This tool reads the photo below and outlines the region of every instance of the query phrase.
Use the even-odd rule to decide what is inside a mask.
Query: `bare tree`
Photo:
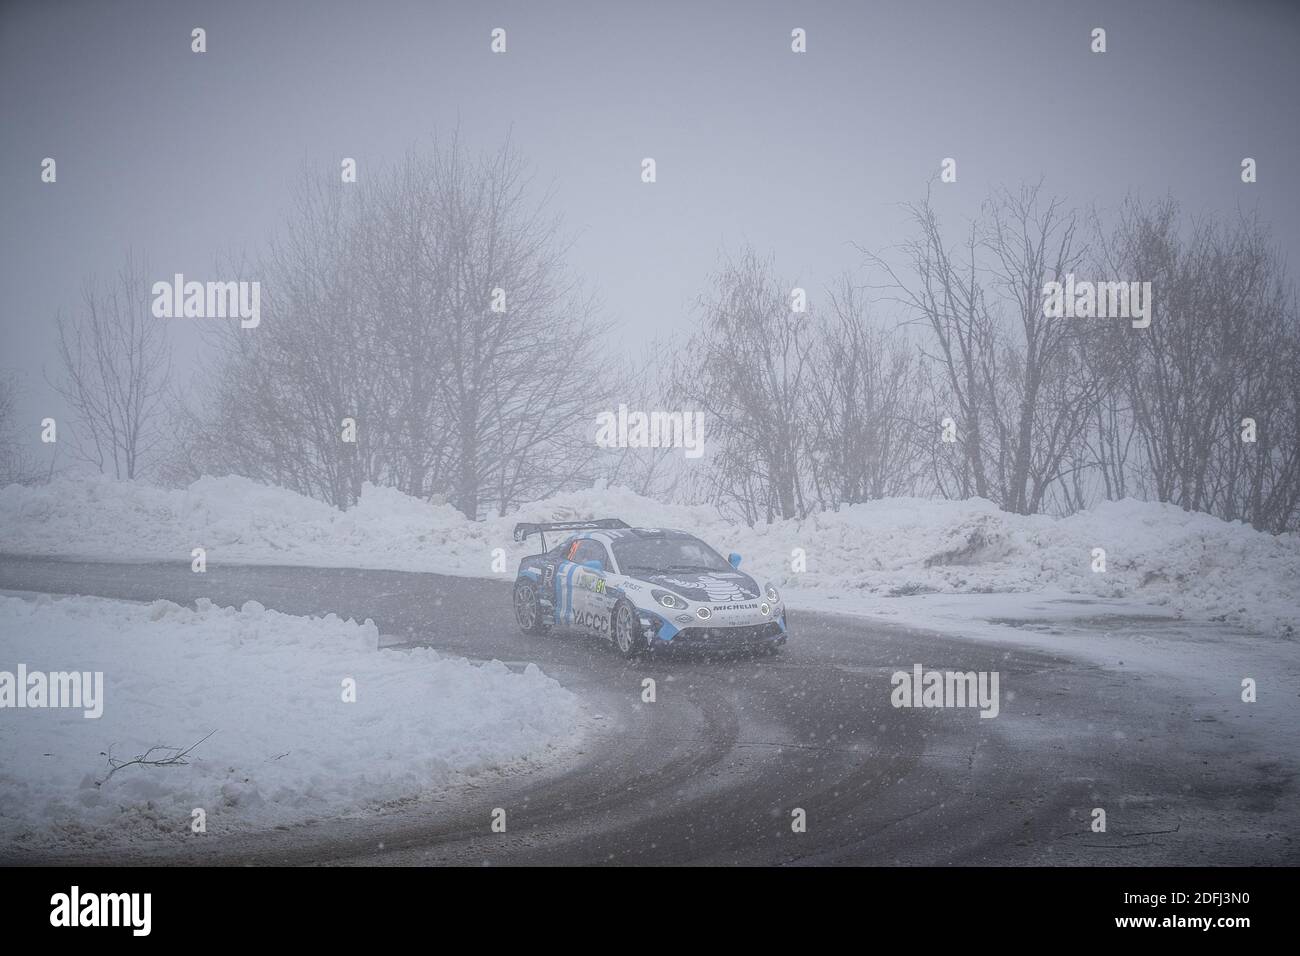
[[[705,412],[709,428],[714,480],[713,496],[719,504],[736,507],[747,522],[804,516],[811,508],[804,495],[805,444],[808,434],[805,416],[813,373],[813,339],[810,313],[793,313],[789,297],[792,286],[777,279],[770,259],[762,259],[753,249],[746,249],[735,261],[727,260],[714,277],[712,293],[701,298],[702,326],[684,350],[685,359],[675,371],[675,392],[688,407]]]
[[[207,347],[217,358],[195,396],[184,454],[193,478],[205,473],[233,473],[271,481],[345,508],[356,500],[364,480],[375,480],[374,449],[383,444],[381,431],[389,417],[379,398],[382,364],[371,345],[373,329],[361,304],[362,289],[349,235],[355,211],[343,192],[305,179],[295,196],[294,215],[257,263],[230,263],[222,267],[224,274],[246,276],[262,283],[261,323],[253,330],[229,323],[215,328],[207,337]],[[344,441],[346,419],[356,423],[357,442]]]
[[[494,153],[472,156],[454,139],[428,154],[411,152],[400,165],[353,186],[306,176],[288,226],[257,266],[265,288],[262,325],[255,331],[231,329],[218,345],[222,372],[210,391],[203,434],[208,450],[196,459],[196,467],[264,477],[347,508],[366,481],[399,487],[411,495],[449,501],[469,517],[491,508],[500,512],[593,475],[595,448],[583,433],[608,387],[599,354],[603,327],[563,265],[567,249],[558,218],[546,212],[546,197],[532,201],[526,164],[508,143]],[[343,419],[356,422],[356,441],[343,440]]]
[[[1079,267],[1088,250],[1078,239],[1079,217],[1056,198],[1040,200],[1040,186],[997,194],[986,206],[985,246],[991,254],[993,280],[1002,299],[1008,306],[1014,331],[1006,346],[1005,381],[1012,395],[999,418],[999,437],[1003,504],[1009,510],[1023,514],[1039,512],[1052,485],[1063,477],[1066,462],[1079,446],[1099,391],[1099,383],[1084,374],[1078,346],[1088,329],[1078,323],[1045,316],[1043,292],[1046,282],[1062,282]]]
[[[436,157],[433,172],[437,209],[449,228],[448,265],[451,278],[440,330],[446,368],[442,383],[442,401],[457,463],[451,502],[467,516],[475,517],[483,499],[492,500],[499,513],[527,498],[545,495],[570,482],[590,466],[596,451],[581,429],[600,406],[606,382],[601,368],[600,339],[605,327],[594,320],[594,305],[580,296],[576,283],[565,275],[564,258],[568,251],[558,218],[529,200],[527,166],[511,145],[471,161],[456,141]]]
[[[640,495],[663,501],[691,499],[693,490],[690,484],[708,464],[687,462],[680,449],[668,447],[627,447],[606,449],[599,458],[600,475],[608,485],[626,487]],[[670,341],[653,343],[643,360],[620,359],[612,363],[610,369],[618,401],[636,409],[668,409],[678,406],[679,397],[673,392],[672,367],[658,358],[673,351]]]
[[[1295,303],[1282,265],[1261,222],[1250,216],[1228,225],[1206,219],[1184,226],[1177,203],[1167,198],[1151,203],[1126,200],[1111,236],[1099,239],[1099,269],[1153,283],[1155,306],[1150,326],[1142,330],[1111,329],[1109,354],[1140,449],[1133,457],[1131,485],[1145,496],[1276,531],[1294,525],[1300,486],[1299,419],[1296,412],[1298,333]],[[1246,419],[1254,421],[1255,441],[1244,441]]]
[[[815,374],[811,381],[808,452],[811,460],[812,481],[819,505],[823,508],[916,492],[921,462],[914,436],[918,427],[916,353],[904,330],[896,329],[890,335],[869,320],[860,292],[846,275],[827,296],[829,314],[816,324]]]
[[[867,255],[885,274],[885,299],[903,308],[891,326],[868,314],[861,287],[842,277],[813,310],[796,314],[773,262],[750,249],[723,261],[701,299],[699,329],[664,368],[609,360],[595,306],[568,276],[559,222],[533,194],[525,166],[509,144],[494,153],[473,156],[454,140],[354,186],[307,178],[287,227],[251,272],[264,280],[263,323],[255,332],[228,327],[218,334],[215,380],[179,427],[189,438],[179,460],[186,475],[230,471],[268,479],[347,508],[367,482],[390,485],[478,516],[602,477],[648,495],[713,503],[753,524],[897,494],[981,495],[1017,513],[1075,511],[1102,499],[1136,494],[1281,531],[1300,521],[1300,353],[1295,302],[1282,265],[1259,222],[1180,224],[1174,203],[1126,203],[1113,230],[1095,220],[1089,248],[1076,213],[1035,186],[994,193],[954,241],[928,200],[907,206],[915,232],[902,246],[902,264]],[[617,400],[705,413],[709,440],[702,462],[684,462],[670,449],[599,449],[593,438],[595,416]],[[1152,282],[1157,296],[1150,328],[1134,329],[1127,320],[1048,317],[1043,289],[1087,265],[1096,280]],[[956,443],[939,441],[943,418],[954,419]],[[356,421],[357,441],[342,440],[343,420]]]
[[[82,307],[73,320],[57,318],[58,351],[61,367],[59,376],[52,384],[73,410],[70,445],[77,456],[119,479],[140,477],[163,437],[160,427],[165,415],[172,364],[164,321],[152,315],[148,266],[128,254],[124,267],[103,290],[90,280],[83,287]]]
[[[986,461],[997,425],[985,420],[997,414],[999,331],[996,317],[989,307],[977,257],[980,245],[977,225],[971,225],[958,248],[951,249],[943,235],[938,216],[928,200],[904,206],[919,234],[900,247],[912,278],[905,281],[883,257],[867,252],[867,260],[885,272],[889,297],[922,322],[932,335],[932,344],[923,350],[923,357],[938,378],[931,378],[930,395],[938,401],[930,446],[937,455],[945,450],[937,438],[940,421],[950,418],[956,426],[957,444],[962,453],[961,466],[955,470],[956,492],[959,497],[994,497],[995,489]],[[937,461],[932,464],[937,482],[942,482],[949,463]]]
[[[1079,374],[1078,329],[1068,322],[1044,316],[1041,293],[1046,282],[1061,280],[1083,260],[1086,250],[1078,240],[1078,217],[1058,199],[1042,199],[1039,187],[1027,187],[1017,192],[999,192],[984,204],[980,219],[970,225],[955,249],[949,246],[930,200],[906,206],[919,235],[902,246],[910,275],[902,276],[883,257],[868,254],[869,260],[885,272],[890,297],[911,312],[931,333],[923,355],[939,372],[931,394],[953,404],[948,414],[955,424],[964,467],[957,473],[959,494],[990,498],[1007,510],[1028,514],[1040,510],[1084,435],[1098,387]],[[947,466],[937,460],[933,468],[940,483]],[[931,444],[936,459],[946,453],[937,442]]]
[[[32,481],[36,476],[36,468],[31,455],[26,451],[27,443],[22,440],[19,425],[17,421],[18,387],[14,376],[9,374],[0,375],[0,485]]]

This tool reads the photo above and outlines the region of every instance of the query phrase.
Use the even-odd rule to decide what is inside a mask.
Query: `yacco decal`
[[[593,631],[602,632],[608,631],[609,627],[609,623],[608,618],[592,611],[580,611],[575,614],[575,624]]]

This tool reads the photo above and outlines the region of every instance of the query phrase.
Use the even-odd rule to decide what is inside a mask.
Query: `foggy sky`
[[[1300,199],[1291,165],[1300,155],[1296,99],[1300,86],[1300,18],[1294,5],[1257,2],[717,2],[713,3],[521,2],[93,2],[0,3],[0,288],[3,292],[0,367],[20,372],[26,415],[64,413],[41,378],[42,367],[55,372],[53,319],[75,310],[84,278],[112,275],[130,248],[149,258],[153,277],[213,278],[219,256],[258,252],[288,211],[286,191],[307,162],[334,170],[345,155],[357,158],[360,178],[456,126],[470,147],[496,148],[510,132],[575,239],[569,261],[634,347],[664,333],[689,334],[694,302],[722,252],[747,243],[775,254],[781,274],[815,292],[862,258],[851,243],[879,250],[908,236],[898,202],[920,199],[944,156],[958,159],[958,183],[935,188],[937,206],[953,224],[974,213],[991,187],[1038,181],[1077,204],[1113,208],[1128,192],[1179,197],[1188,213],[1261,209],[1294,267],[1300,242]],[[208,360],[192,320],[172,320],[182,378]],[[1238,167],[1243,156],[1257,158],[1260,182],[1243,186]],[[1089,31],[1099,25],[1108,30],[1108,53],[1089,52]],[[40,182],[40,162],[47,155],[58,160],[58,184]],[[488,52],[493,27],[508,30],[509,53]],[[648,155],[657,161],[658,183],[640,182],[640,161]],[[808,53],[789,52],[793,27],[807,29]],[[190,52],[190,30],[207,29],[208,53]]]

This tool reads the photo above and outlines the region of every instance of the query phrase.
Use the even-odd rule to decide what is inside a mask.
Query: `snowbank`
[[[428,650],[377,651],[378,633],[374,623],[282,615],[251,601],[238,610],[200,601],[194,610],[163,601],[148,605],[80,597],[27,599],[0,595],[0,670],[103,672],[103,716],[87,719],[83,709],[7,709],[0,711],[0,845],[119,843],[167,835],[188,840],[195,807],[205,810],[208,833],[282,825],[436,792],[469,775],[534,760],[577,741],[582,720],[576,698],[532,665],[520,674],[497,662],[477,665]],[[182,766],[127,766],[109,775],[108,755],[127,761],[155,745],[185,748],[211,732]],[[344,702],[343,681],[355,680],[355,702]]]
[[[1165,505],[1124,500],[1063,519],[1005,514],[987,501],[890,499],[754,529],[724,521],[709,507],[664,506],[623,489],[596,489],[560,495],[504,518],[469,523],[448,505],[430,505],[387,488],[366,487],[358,505],[344,514],[320,502],[242,478],[204,478],[182,490],[165,490],[137,482],[61,479],[46,486],[0,488],[0,551],[25,553],[189,561],[192,548],[205,547],[209,561],[347,566],[493,576],[494,548],[506,552],[506,577],[526,550],[510,539],[514,522],[614,515],[632,523],[692,530],[723,551],[741,551],[746,569],[785,588],[792,604],[825,607],[846,597],[894,598],[912,594],[1058,591],[1106,599],[1131,599],[1191,618],[1227,621],[1270,633],[1293,634],[1299,625],[1300,535],[1268,536],[1248,527]],[[1106,572],[1093,572],[1093,548],[1106,550]],[[801,548],[806,570],[794,571]]]

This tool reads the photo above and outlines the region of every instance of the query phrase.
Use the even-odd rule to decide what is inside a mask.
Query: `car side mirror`
[[[733,569],[738,569],[741,563],[742,558],[740,554],[735,552],[731,552],[728,557],[729,562]]]
[[[601,561],[594,559],[582,562],[582,566],[591,570],[598,572],[602,572],[604,569]]]

